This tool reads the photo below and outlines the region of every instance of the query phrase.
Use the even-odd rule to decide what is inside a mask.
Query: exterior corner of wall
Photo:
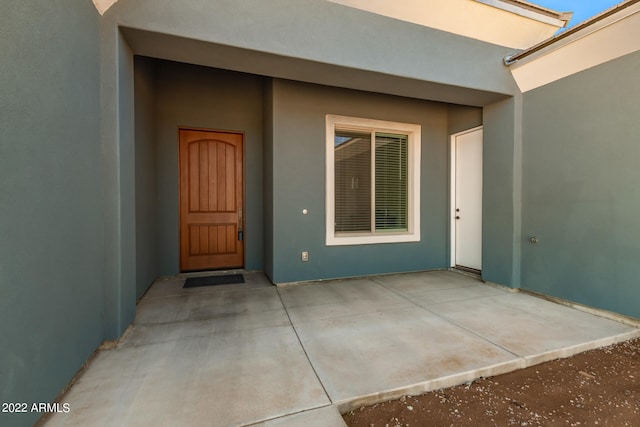
[[[637,186],[637,164],[640,152],[636,137],[640,134],[640,98],[632,95],[640,92],[637,70],[640,66],[640,52],[624,56],[527,92],[523,98],[523,141],[522,226],[521,247],[522,253],[521,286],[529,290],[630,316],[640,317],[640,288],[636,285],[640,272],[639,257],[640,223],[637,213],[640,206],[640,193]],[[529,242],[529,236],[538,238],[536,244]]]
[[[8,0],[2,3],[6,11],[0,18],[3,71],[0,75],[0,126],[3,136],[0,145],[0,164],[3,186],[0,196],[0,333],[3,344],[0,353],[0,402],[52,402],[97,347],[102,339],[102,272],[105,253],[103,225],[100,126],[100,20],[91,3],[84,1],[44,2],[36,0]],[[41,414],[33,412],[22,414],[2,414],[2,425],[33,425]]]
[[[264,79],[263,137],[264,144],[263,157],[263,181],[264,225],[264,249],[263,253],[264,261],[264,270],[268,277],[273,281],[275,280],[274,261],[274,151],[274,82],[273,78]]]
[[[512,97],[485,107],[483,111],[484,140],[483,209],[483,276],[490,281],[511,287],[518,287],[520,282],[519,264],[520,192],[519,187],[521,163],[516,153],[520,147],[518,116],[519,104],[516,98]]]

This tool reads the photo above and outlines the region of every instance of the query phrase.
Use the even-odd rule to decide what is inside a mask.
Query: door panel
[[[482,154],[483,150],[482,129],[472,131],[456,136],[455,145],[455,216],[456,220],[455,241],[455,265],[478,270],[482,270]]]
[[[180,195],[180,267],[182,271],[242,267],[244,263],[244,247],[242,238],[243,186],[243,134],[234,133],[181,129],[179,133]]]

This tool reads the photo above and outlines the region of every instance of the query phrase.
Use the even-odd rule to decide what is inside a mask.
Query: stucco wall
[[[521,161],[521,110],[522,106],[520,97],[515,97],[486,106],[483,110],[483,240],[482,248],[483,268],[482,276],[485,280],[507,286],[519,287],[520,269],[520,213],[521,209],[520,178],[522,166]]]
[[[102,314],[103,212],[100,152],[100,54],[98,14],[92,3],[84,0],[62,0],[55,2],[28,0],[6,0],[0,15],[0,130],[0,342],[0,402],[47,402],[52,401],[97,347],[102,339]],[[4,426],[28,426],[33,424],[40,414],[34,413],[11,415],[0,413],[0,424]]]
[[[460,105],[448,105],[448,132],[450,135],[477,127],[483,124],[483,112],[482,108],[472,107]]]
[[[178,173],[178,127],[191,127],[244,132],[245,160],[245,269],[263,269],[263,263],[263,78],[256,76],[165,61],[157,61],[155,91],[156,111],[157,201],[158,275],[173,275],[179,273]]]
[[[272,209],[273,227],[272,280],[278,283],[302,280],[433,269],[447,267],[448,225],[448,105],[417,100],[275,79],[273,83],[273,200]],[[356,246],[325,246],[325,114],[333,114],[418,124],[422,126],[421,193],[421,242],[415,243],[362,245]],[[304,250],[309,251],[309,262],[301,262],[300,253]],[[309,210],[307,215],[302,214],[303,209]]]
[[[640,53],[634,53],[528,92],[524,96],[522,283],[525,288],[640,318],[640,262],[640,145],[640,80]],[[534,246],[526,240],[530,236],[536,236],[540,242]]]
[[[451,103],[480,106],[508,97],[518,90],[502,59],[510,49],[357,10],[322,0],[227,1],[185,0],[177,3],[169,0],[119,0],[101,18],[101,124],[105,251],[104,264],[104,337],[117,339],[135,315],[135,297],[140,294],[151,269],[143,266],[139,273],[136,263],[145,247],[152,245],[148,231],[140,232],[141,213],[136,214],[136,194],[144,190],[136,182],[134,124],[133,54],[261,75]],[[157,270],[160,275],[177,273],[177,202],[175,150],[167,144],[169,132],[156,115],[157,163]],[[183,105],[166,103],[168,113],[181,120],[172,124],[222,128],[206,111],[219,111],[218,118],[224,117],[225,109],[200,95],[216,85],[197,85],[181,80],[168,79],[166,86]],[[272,251],[277,245],[267,229],[267,245],[262,244],[263,219],[274,213],[272,208],[263,218],[261,182],[256,178],[253,186],[247,188],[248,203],[256,203],[255,207],[247,206],[247,232],[247,268],[268,268],[274,256],[262,258],[262,248]],[[247,158],[246,166],[258,177],[264,173],[259,144],[255,143],[254,158]],[[205,107],[189,118],[182,114],[190,111],[190,101],[177,96],[177,92],[193,94]],[[270,170],[265,169],[265,182],[269,185]],[[276,199],[268,198],[263,201],[269,206]],[[228,94],[234,92],[228,87],[221,92]]]
[[[450,33],[374,14],[323,0],[221,0],[213,2],[209,0],[118,0],[104,15],[125,27],[135,54],[296,80],[458,103],[480,105],[488,99],[498,99],[516,92],[517,88],[509,71],[502,63],[502,58],[514,50]]]
[[[264,241],[263,270],[269,277],[273,277],[274,269],[274,236],[273,232],[274,210],[273,200],[274,182],[274,133],[273,120],[274,116],[273,99],[273,79],[265,79],[264,88],[263,108],[264,126],[263,130],[264,140],[263,152],[264,156],[263,186],[264,194]]]
[[[134,65],[135,69],[134,82],[135,112],[135,172],[136,210],[135,214],[136,224],[136,297],[140,298],[149,286],[158,275],[158,268],[157,255],[158,251],[157,226],[157,170],[155,134],[155,63],[152,59],[141,57],[135,57]]]

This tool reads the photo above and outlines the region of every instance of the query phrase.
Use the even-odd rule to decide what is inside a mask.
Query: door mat
[[[196,277],[188,278],[185,282],[183,288],[188,288],[208,286],[221,285],[233,284],[246,283],[242,274],[231,274],[229,275],[218,275],[202,277]]]

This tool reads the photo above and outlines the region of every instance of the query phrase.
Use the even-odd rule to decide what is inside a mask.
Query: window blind
[[[406,135],[376,133],[375,139],[375,231],[408,231],[408,175],[407,171],[408,153],[408,139]]]
[[[371,165],[372,146],[371,141],[371,133],[336,130],[334,139],[335,165],[335,232],[371,232],[371,202],[372,198]]]

